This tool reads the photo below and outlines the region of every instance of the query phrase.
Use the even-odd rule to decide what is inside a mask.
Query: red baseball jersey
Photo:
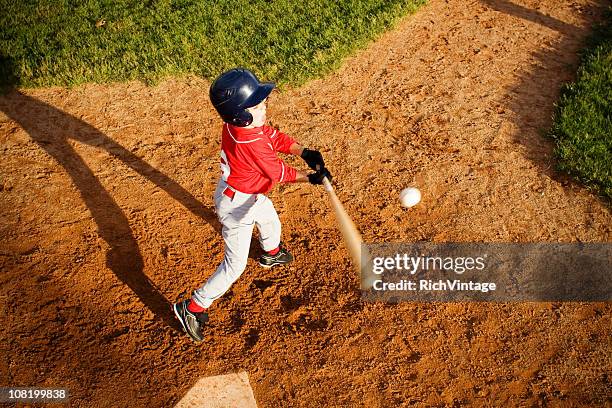
[[[225,123],[223,127],[221,145],[221,162],[222,178],[228,185],[241,192],[249,194],[264,193],[270,191],[277,182],[293,182],[296,178],[296,169],[287,165],[277,156],[277,152],[289,154],[289,149],[296,141],[287,135],[269,126],[250,128],[238,127]]]

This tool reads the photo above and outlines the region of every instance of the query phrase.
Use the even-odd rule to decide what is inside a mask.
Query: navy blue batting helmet
[[[223,120],[234,125],[243,127],[251,124],[253,120],[252,115],[246,109],[257,105],[267,98],[276,85],[274,83],[266,82],[260,82],[254,74],[247,69],[241,68],[236,68],[225,72],[218,77],[211,85],[209,94],[211,102]]]

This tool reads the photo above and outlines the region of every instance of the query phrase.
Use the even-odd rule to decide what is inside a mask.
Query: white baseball
[[[399,197],[400,199],[401,205],[408,208],[413,206],[420,202],[421,198],[421,193],[419,189],[414,187],[409,187],[402,190]]]

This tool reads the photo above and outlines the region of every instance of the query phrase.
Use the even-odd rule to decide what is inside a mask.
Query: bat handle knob
[[[327,177],[324,177],[323,179],[323,183],[325,190],[329,192],[333,191],[333,188],[330,182]]]

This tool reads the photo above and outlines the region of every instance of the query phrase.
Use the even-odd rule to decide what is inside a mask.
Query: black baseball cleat
[[[281,246],[277,254],[273,255],[266,253],[260,256],[259,263],[262,267],[266,268],[270,268],[276,265],[281,265],[289,263],[293,261],[294,259],[292,255],[285,248]]]
[[[173,309],[176,316],[180,322],[184,330],[194,341],[199,342],[203,340],[202,330],[202,326],[208,322],[208,315],[206,312],[194,313],[188,310],[189,299],[184,301],[180,302],[173,305]]]

